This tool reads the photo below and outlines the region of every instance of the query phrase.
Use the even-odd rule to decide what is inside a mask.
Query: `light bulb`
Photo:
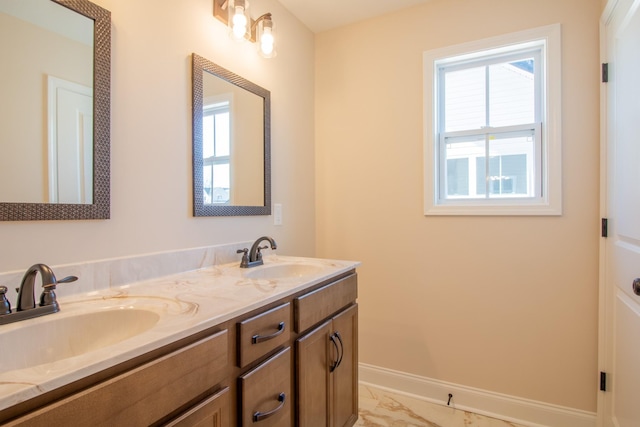
[[[233,25],[232,24],[232,29],[234,37],[238,39],[242,39],[246,33],[247,19],[244,13],[244,8],[240,6],[236,6],[232,21]]]
[[[261,45],[261,50],[264,55],[267,56],[272,54],[274,47],[274,38],[272,33],[271,28],[265,27],[262,34],[260,41]]]

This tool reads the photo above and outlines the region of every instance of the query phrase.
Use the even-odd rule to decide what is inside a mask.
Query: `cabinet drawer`
[[[290,328],[291,314],[290,303],[287,303],[238,323],[238,366],[243,367],[247,365],[251,362],[289,341],[290,337]]]
[[[196,405],[171,422],[164,425],[166,427],[229,427],[229,387],[225,387],[224,389]]]
[[[255,368],[240,377],[241,407],[241,425],[245,427],[255,425],[261,427],[284,427],[292,425],[292,403],[291,352],[289,346]]]
[[[164,356],[47,406],[16,420],[8,425],[35,426],[58,426],[67,425],[72,421],[74,425],[149,425],[168,415],[172,411],[186,404],[198,396],[204,394],[225,378],[228,362],[228,332],[224,330]]]
[[[357,299],[357,274],[354,274],[344,278],[297,298],[294,300],[295,312],[295,324],[296,332],[300,333],[322,321]]]

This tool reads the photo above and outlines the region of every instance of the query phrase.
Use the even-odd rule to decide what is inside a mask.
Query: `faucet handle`
[[[238,249],[236,253],[241,254],[239,253],[243,253],[240,266],[242,268],[247,268],[249,265],[249,259],[248,254],[249,250],[248,248],[244,248],[242,249]]]
[[[3,286],[0,286],[0,315],[4,315],[12,313],[11,312],[11,307],[10,303],[7,299],[6,297],[7,287]]]
[[[73,282],[78,280],[78,277],[76,276],[67,276],[62,279],[58,279],[57,281],[58,285],[60,283],[68,283]]]
[[[261,250],[263,249],[267,249],[270,247],[267,245],[263,246],[259,246],[257,247],[256,260],[262,260],[262,255]]]
[[[78,280],[78,277],[74,276],[68,276],[64,278],[43,286],[43,291],[40,297],[40,306],[57,305],[57,300],[56,295],[54,291],[56,288],[57,284],[64,283],[69,283]]]

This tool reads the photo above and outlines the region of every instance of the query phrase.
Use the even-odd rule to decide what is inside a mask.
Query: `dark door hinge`
[[[608,63],[602,63],[602,81],[603,83],[607,83],[609,81],[608,74]]]
[[[606,372],[600,372],[600,391],[606,391],[606,382],[607,376]]]
[[[601,221],[601,236],[604,237],[608,237],[608,219],[606,218],[602,218]]]

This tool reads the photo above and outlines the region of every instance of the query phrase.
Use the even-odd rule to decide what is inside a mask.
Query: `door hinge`
[[[606,218],[602,218],[601,221],[601,236],[604,237],[608,237],[608,219]]]
[[[608,63],[602,63],[602,81],[603,83],[607,83],[609,79],[608,76]]]
[[[606,372],[602,372],[601,370],[600,375],[600,391],[607,391],[606,386],[607,375]]]

